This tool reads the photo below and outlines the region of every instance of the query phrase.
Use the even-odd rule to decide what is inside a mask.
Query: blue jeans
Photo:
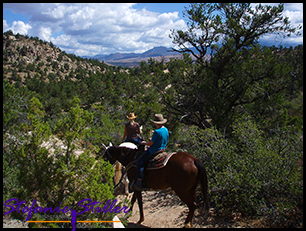
[[[151,154],[148,150],[144,152],[137,161],[136,174],[136,179],[140,179],[138,178],[144,179],[144,172],[145,162],[150,159],[153,155],[154,154]]]

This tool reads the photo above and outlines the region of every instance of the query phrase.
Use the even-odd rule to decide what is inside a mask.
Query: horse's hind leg
[[[192,226],[192,220],[194,213],[194,212],[196,208],[195,196],[195,192],[196,191],[192,192],[193,189],[192,189],[188,192],[189,191],[179,192],[176,191],[176,193],[184,203],[188,206],[189,210],[185,223],[184,227],[187,228],[193,227]]]

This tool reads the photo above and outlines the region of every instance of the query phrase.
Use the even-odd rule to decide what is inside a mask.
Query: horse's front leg
[[[136,190],[133,194],[131,201],[131,206],[130,211],[134,210],[133,209],[134,204],[137,198],[138,202],[138,203],[140,214],[140,218],[138,222],[136,223],[140,223],[139,224],[144,221],[143,205],[142,201],[142,197],[141,192],[137,191]]]
[[[144,221],[143,205],[142,199],[142,195],[140,191],[135,191],[133,196],[135,195],[138,201],[138,203],[140,214],[140,218],[138,222],[137,223],[139,224]]]
[[[131,206],[130,211],[134,210],[133,209],[134,204],[136,200],[136,195],[134,191],[131,201]]]
[[[128,181],[127,177],[125,177],[124,182],[125,188],[124,186],[125,190],[125,195],[128,196],[129,194],[129,179]]]

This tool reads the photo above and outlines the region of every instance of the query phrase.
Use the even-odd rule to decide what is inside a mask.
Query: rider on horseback
[[[126,117],[129,119],[129,122],[125,124],[125,128],[124,135],[122,141],[123,142],[131,142],[139,146],[142,141],[139,137],[138,134],[140,135],[141,133],[140,127],[138,123],[134,121],[137,116],[133,113],[128,113],[130,114]],[[126,139],[124,138],[127,137]]]
[[[147,151],[144,152],[140,157],[137,162],[136,174],[136,178],[133,182],[131,186],[132,189],[137,191],[141,191],[142,189],[142,181],[144,177],[144,170],[145,162],[150,159],[157,152],[161,150],[164,150],[167,144],[169,137],[169,133],[167,129],[164,125],[167,121],[167,119],[164,119],[162,114],[155,114],[155,119],[150,121],[155,122],[156,129],[153,134],[152,139],[150,139],[148,143],[146,141],[142,141],[141,144],[144,145],[150,146]]]

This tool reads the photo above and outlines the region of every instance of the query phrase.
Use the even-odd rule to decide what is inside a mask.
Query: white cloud
[[[297,28],[298,26],[302,26],[302,29],[298,31],[302,34],[299,36],[291,35],[290,37],[284,38],[278,35],[265,35],[259,40],[262,42],[273,45],[280,45],[278,44],[285,45],[295,45],[302,44],[303,42],[303,3],[284,3],[284,7],[283,16],[288,17],[292,27]],[[278,3],[261,3],[263,5],[269,5],[276,6],[280,4]],[[253,3],[252,2],[251,6],[254,7],[260,3]]]
[[[52,33],[51,28],[47,27],[41,27],[40,30],[39,34],[39,38],[46,41],[50,41],[51,39],[51,37]]]
[[[285,10],[292,11],[302,11],[303,13],[303,3],[285,3]]]
[[[6,20],[3,20],[3,32],[7,31],[7,29],[8,31],[10,27],[8,26],[10,25],[8,25]]]
[[[12,30],[14,34],[18,34],[17,33],[24,35],[27,35],[29,30],[32,28],[28,23],[25,23],[21,21],[14,21],[12,24],[12,26],[9,26],[6,21],[7,20],[3,20],[3,32],[7,31],[8,30]]]
[[[57,5],[59,6],[53,9],[48,9],[48,11],[47,12],[43,12],[40,14],[44,15],[48,15],[50,18],[59,19],[63,18],[67,12],[69,12],[74,7],[70,6],[66,7],[63,5]]]
[[[288,17],[289,17],[291,24],[294,25],[303,24],[303,11],[293,11],[285,10],[284,13],[285,16]]]
[[[50,40],[56,45],[64,49],[68,49],[78,55],[88,55],[100,53],[109,53],[121,51],[132,52],[143,52],[155,46],[172,46],[171,40],[168,36],[171,28],[182,29],[186,27],[185,21],[178,19],[178,12],[171,12],[162,14],[145,10],[137,10],[133,9],[133,4],[127,4],[123,3],[117,4],[90,3],[76,4],[20,4],[18,5],[10,4],[9,7],[19,13],[26,13],[31,16],[29,20],[31,28],[28,28],[29,36],[38,36],[44,40]],[[55,38],[51,36],[56,33],[61,33],[61,35]],[[24,9],[19,5],[25,5]]]
[[[12,29],[14,33],[28,34],[30,36],[37,36],[44,40],[49,41],[67,52],[72,52],[78,55],[93,55],[103,53],[126,52],[143,52],[155,46],[173,46],[172,41],[169,37],[170,29],[186,29],[187,27],[184,21],[178,17],[178,12],[171,12],[171,8],[167,13],[152,12],[145,9],[137,10],[132,7],[136,4],[130,3],[110,3],[106,4],[102,3],[26,3],[11,4],[4,3],[2,7],[10,9],[16,13],[21,13],[29,16],[29,23],[19,22],[13,22],[12,26],[8,25],[7,21],[3,19],[3,30],[8,29]],[[291,22],[303,24],[303,14],[302,5],[294,4],[285,4],[285,15],[290,17]]]

